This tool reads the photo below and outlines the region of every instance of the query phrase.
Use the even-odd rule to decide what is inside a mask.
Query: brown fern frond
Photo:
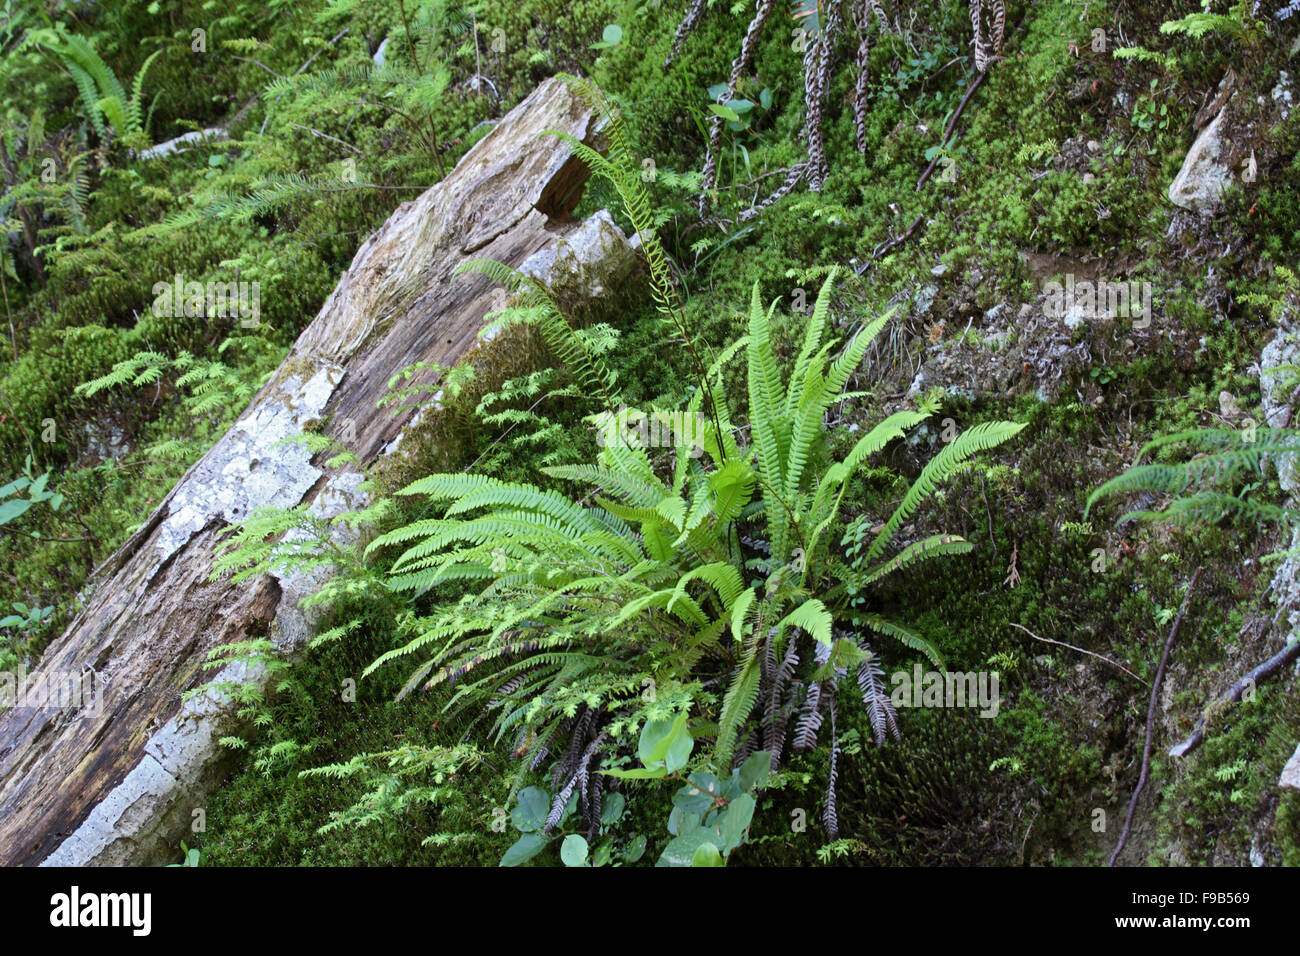
[[[733,62],[725,94],[719,101],[724,103],[734,97],[739,81],[751,63],[764,27],[777,5],[777,0],[757,0],[756,12],[747,29],[740,53]],[[706,191],[716,186],[718,156],[721,144],[723,117],[714,115],[710,130],[706,160],[702,175],[702,188]]]
[[[798,664],[796,641],[793,634],[788,642],[785,655],[779,667],[774,667],[771,672],[767,694],[764,747],[771,755],[771,767],[773,771],[778,769],[785,742],[790,709],[783,706],[786,701],[785,691]],[[768,660],[774,661],[774,657],[769,655]]]
[[[862,32],[856,59],[857,75],[855,84],[853,105],[856,143],[858,150],[865,155],[867,151],[866,129],[867,98],[869,75],[869,62],[871,43],[869,34]]]
[[[679,52],[687,36],[694,30],[702,16],[707,0],[693,0],[683,19],[679,23],[675,33],[670,53],[664,63],[664,69],[669,68]]]
[[[860,662],[857,671],[857,681],[870,721],[877,746],[882,747],[887,733],[899,741],[901,737],[897,721],[897,714],[884,683],[884,674],[864,641],[858,643],[870,656]]]
[[[839,747],[836,726],[836,712],[834,696],[830,695],[828,703],[831,729],[831,747],[826,798],[823,815],[823,821],[829,840],[835,840],[839,838],[837,804],[837,787]]]
[[[745,222],[759,215],[762,211],[788,194],[805,177],[808,163],[804,162],[791,167],[780,187],[762,201],[740,212],[737,216],[737,222]]]
[[[977,71],[984,73],[992,63],[1001,59],[1001,55],[1005,28],[1005,13],[1004,0],[970,0],[969,6],[974,38],[974,58]],[[988,21],[988,32],[986,36],[985,25]]]
[[[842,23],[842,0],[828,0],[826,21],[816,40],[805,53],[805,103],[806,107],[804,133],[808,146],[808,159],[807,180],[811,191],[821,192],[828,171],[828,163],[825,153],[823,123],[825,100],[829,90],[834,63],[834,48]]]
[[[795,753],[805,752],[816,746],[818,733],[823,721],[821,709],[823,682],[814,682],[809,685],[796,723],[792,748]]]

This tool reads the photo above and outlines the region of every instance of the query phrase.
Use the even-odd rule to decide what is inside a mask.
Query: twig
[[[951,136],[956,124],[970,99],[986,77],[988,73],[980,72],[971,84],[966,93],[946,125],[940,146],[946,146]],[[943,154],[938,152],[927,167],[918,181],[916,188],[918,192],[927,181]]]
[[[329,41],[309,57],[291,76],[296,76],[304,72],[307,68],[326,48],[331,47],[340,39],[349,32],[349,28],[344,28]],[[260,90],[237,112],[226,128],[231,128],[234,124],[252,105],[255,100],[261,95]],[[273,103],[268,106],[266,115],[259,131],[259,136],[264,134],[266,126],[269,121],[271,109],[285,93],[281,92]]]
[[[232,55],[232,59],[253,64],[258,66],[278,79],[284,79],[282,75],[254,58],[245,57],[236,55]]]
[[[0,531],[24,536],[42,542],[67,542],[96,541],[100,540],[98,536],[93,535],[73,537],[45,537],[29,533],[20,529],[4,525],[0,525]]]
[[[918,215],[902,234],[887,241],[877,248],[868,259],[854,270],[860,277],[870,263],[882,257],[909,239],[920,225],[923,219],[923,215]]]
[[[1280,671],[1293,660],[1300,656],[1300,640],[1296,640],[1288,646],[1238,680],[1232,687],[1213,702],[1206,712],[1217,710],[1216,705],[1240,702],[1247,689],[1272,676]],[[1182,757],[1200,745],[1206,738],[1206,719],[1203,715],[1189,737],[1181,743],[1170,749],[1169,755],[1173,757]]]
[[[1126,844],[1142,790],[1148,778],[1155,720],[1160,690],[1172,645],[1190,601],[1191,595],[1204,568],[1198,567],[1191,578],[1178,613],[1164,646],[1159,666],[1152,687],[1148,710],[1145,741],[1140,776],[1134,791],[1118,843],[1109,860],[1108,866],[1114,867],[1117,859]]]
[[[340,139],[313,128],[304,126],[294,122],[290,122],[289,125],[295,128],[308,132],[317,137],[329,140],[341,145],[357,154],[362,154],[362,150],[355,146]]]
[[[1010,626],[1018,628],[1024,631],[1036,640],[1046,643],[1064,647],[1095,658],[1118,669],[1145,685],[1149,683],[1127,668],[1115,661],[1102,655],[1067,643],[1045,638],[1035,634],[1026,627],[1010,621]]]
[[[423,78],[424,72],[417,57],[405,8],[404,0],[399,0],[399,9],[409,50],[417,76]],[[431,133],[430,148],[433,153],[439,172],[440,179],[446,179],[446,174],[438,147],[439,136],[430,110],[426,109],[426,113]]]

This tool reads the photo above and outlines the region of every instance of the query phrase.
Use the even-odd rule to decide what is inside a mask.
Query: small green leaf
[[[589,849],[586,839],[579,834],[569,834],[562,841],[560,853],[562,862],[569,867],[583,867],[587,865]]]
[[[703,843],[696,850],[692,858],[692,867],[725,867],[725,862],[717,847],[711,843]]]
[[[747,793],[731,801],[721,822],[721,833],[724,851],[729,852],[743,843],[746,829],[751,823],[756,804],[754,798]]]
[[[20,516],[28,510],[31,506],[31,502],[26,499],[13,499],[0,504],[0,525],[5,524]]]
[[[638,834],[632,838],[625,854],[625,860],[629,863],[636,863],[644,854],[647,842],[644,835]]]
[[[609,826],[617,822],[622,815],[626,805],[626,800],[622,793],[614,792],[607,796],[603,805],[600,821],[602,826]]]
[[[765,751],[759,751],[750,756],[738,771],[740,783],[744,792],[749,793],[765,783],[771,768],[771,755]]]
[[[715,114],[731,122],[739,122],[740,118],[738,114],[727,106],[720,104],[709,104],[709,109]]]
[[[614,46],[620,43],[623,35],[623,30],[618,24],[610,24],[605,27],[602,34],[602,41],[610,46]]]
[[[550,810],[551,802],[549,795],[543,790],[535,786],[526,788],[518,794],[518,806],[512,811],[511,818],[516,828],[525,833],[540,830],[544,825]]]
[[[500,867],[512,867],[517,866],[533,858],[544,848],[548,841],[547,837],[539,833],[524,833],[506,852],[499,863]]]
[[[619,779],[632,780],[657,779],[666,776],[667,771],[663,765],[650,768],[638,768],[623,770],[618,769],[599,771],[599,772]]]

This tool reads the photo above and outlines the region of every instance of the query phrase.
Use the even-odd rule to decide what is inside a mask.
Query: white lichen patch
[[[304,608],[299,604],[304,598],[317,593],[333,573],[328,566],[307,571],[292,571],[276,577],[283,593],[275,617],[274,642],[280,651],[288,653],[303,647],[314,632],[322,609],[316,607]],[[370,496],[359,487],[366,477],[356,471],[330,476],[325,486],[309,506],[309,512],[321,518],[330,519],[347,512],[363,509],[370,503]],[[331,528],[331,537],[338,546],[345,547],[354,544],[358,538],[356,530],[340,521]],[[286,533],[286,540],[300,540],[307,537],[306,532],[295,528]]]
[[[344,371],[338,365],[324,364],[304,384],[299,376],[288,376],[279,394],[268,397],[239,420],[182,482],[168,503],[168,514],[158,529],[156,543],[158,561],[150,575],[216,516],[231,524],[241,520],[261,506],[296,504],[318,480],[322,472],[311,464],[311,453],[304,447],[282,441],[304,432],[304,423],[320,417]]]

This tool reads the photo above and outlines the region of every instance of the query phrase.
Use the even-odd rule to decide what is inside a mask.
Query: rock
[[[913,317],[918,320],[926,317],[932,308],[939,289],[933,285],[926,285],[919,289],[915,297],[913,305]]]
[[[1257,833],[1252,835],[1252,839],[1249,851],[1249,860],[1252,867],[1263,867],[1267,865],[1266,859],[1260,843],[1260,835]]]
[[[557,79],[545,82],[467,153],[445,180],[400,207],[358,250],[352,264],[281,366],[226,435],[182,478],[149,519],[96,573],[83,610],[47,650],[32,678],[94,674],[102,700],[79,710],[14,706],[0,713],[0,864],[149,864],[165,861],[224,769],[219,739],[236,729],[231,701],[209,689],[182,704],[181,694],[214,682],[266,681],[263,669],[236,661],[214,676],[201,666],[212,648],[264,634],[280,654],[292,654],[309,638],[315,622],[298,601],[319,589],[324,573],[267,576],[237,584],[209,577],[221,530],[258,507],[306,505],[324,519],[367,504],[359,470],[326,468],[330,452],[316,454],[280,439],[311,428],[343,443],[365,465],[386,465],[406,447],[399,439],[418,422],[413,408],[378,407],[392,373],[418,362],[448,367],[462,360],[514,369],[527,358],[508,334],[486,344],[479,339],[485,313],[499,304],[496,286],[480,274],[453,274],[467,259],[486,258],[527,269],[562,302],[581,302],[595,319],[593,296],[606,299],[639,267],[631,247],[606,213],[580,224],[570,220],[588,172],[560,139],[541,133],[556,128],[594,145],[599,132],[592,110]],[[406,384],[432,384],[432,373],[420,372]],[[344,544],[355,533],[344,524],[334,534]]]
[[[1280,117],[1283,121],[1287,119],[1294,102],[1291,87],[1291,79],[1287,71],[1279,71],[1279,83],[1274,87],[1271,94],[1273,102],[1277,105]]]
[[[110,422],[102,426],[87,423],[83,428],[87,437],[85,454],[93,460],[104,461],[118,461],[131,451],[122,429],[114,423]]]
[[[1285,766],[1279,778],[1278,785],[1281,789],[1300,792],[1300,745],[1297,745],[1296,750]]]
[[[386,50],[391,38],[386,36],[381,42],[375,52],[372,58],[373,63],[377,66],[383,66],[386,61]]]
[[[1232,180],[1232,173],[1226,162],[1226,151],[1222,138],[1226,123],[1226,106],[1198,136],[1186,156],[1182,167],[1169,188],[1168,195],[1171,202],[1183,208],[1203,213],[1215,212],[1221,205],[1223,189]]]
[[[1259,374],[1264,425],[1269,428],[1285,428],[1292,425],[1291,388],[1292,370],[1300,359],[1300,346],[1297,342],[1297,324],[1294,309],[1288,308],[1282,313],[1279,331],[1262,350],[1259,365]],[[1291,552],[1277,567],[1271,583],[1274,602],[1285,614],[1288,635],[1300,628],[1300,551],[1300,528],[1295,528],[1288,547],[1279,549]],[[1300,498],[1300,477],[1297,473],[1297,454],[1278,454],[1273,457],[1272,464],[1278,476],[1280,486],[1294,502]]]

